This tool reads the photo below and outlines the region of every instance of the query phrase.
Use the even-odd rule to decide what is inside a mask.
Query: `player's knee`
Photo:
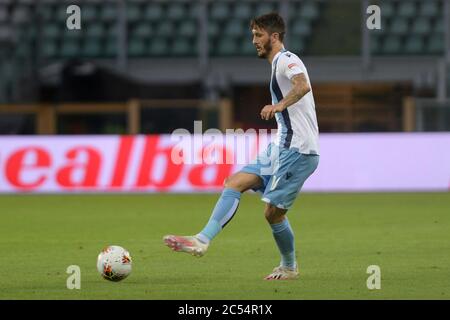
[[[227,177],[224,181],[223,186],[226,188],[233,189],[241,192],[239,184],[234,177],[235,176],[230,176],[232,177]]]
[[[267,221],[269,224],[273,224],[282,222],[285,218],[285,212],[281,212],[278,208],[270,204],[269,203],[266,207],[265,212],[265,217]]]
[[[224,181],[223,186],[226,188],[231,188],[233,185],[233,181],[232,177],[227,177]]]
[[[229,178],[227,178],[229,177],[225,178],[223,183],[223,187],[227,188],[229,183]]]

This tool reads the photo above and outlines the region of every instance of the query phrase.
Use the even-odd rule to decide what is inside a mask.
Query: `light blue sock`
[[[209,243],[225,226],[233,217],[238,207],[241,195],[240,192],[229,188],[225,188],[222,193],[221,196],[217,202],[210,219],[204,228],[196,237],[203,242]]]
[[[272,229],[274,237],[282,257],[281,261],[281,265],[290,268],[294,268],[296,264],[295,252],[294,235],[291,227],[287,218],[286,218],[280,223],[270,225]]]

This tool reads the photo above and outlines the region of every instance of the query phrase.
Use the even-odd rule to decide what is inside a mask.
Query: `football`
[[[97,263],[97,269],[103,278],[108,280],[117,282],[122,280],[129,276],[131,272],[132,268],[132,259],[128,251],[122,247],[115,245],[111,245],[103,249],[98,256]]]

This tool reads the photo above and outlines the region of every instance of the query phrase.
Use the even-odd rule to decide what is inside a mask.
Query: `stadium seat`
[[[288,10],[289,21],[292,22],[298,19],[299,19],[301,12],[302,2],[292,1],[293,2],[289,2],[289,12]]]
[[[371,37],[370,40],[370,50],[372,54],[376,54],[380,53],[381,50],[380,41],[379,37]]]
[[[47,24],[42,27],[43,28],[42,33],[45,38],[54,39],[59,37],[60,35],[60,29],[58,25],[56,24]]]
[[[424,49],[424,45],[422,37],[413,35],[408,37],[405,44],[405,52],[409,54],[416,54],[423,53],[425,48]]]
[[[276,3],[275,3],[262,2],[257,4],[255,12],[255,16],[259,16],[273,11],[276,10]]]
[[[112,5],[106,5],[102,6],[100,17],[102,21],[108,22],[117,21],[118,16],[117,11],[117,9],[115,5],[111,6]]]
[[[185,18],[186,14],[186,10],[183,3],[175,2],[176,3],[172,3],[168,6],[167,11],[166,17],[171,20],[175,20],[177,21],[182,19]]]
[[[218,43],[216,53],[219,56],[228,56],[237,54],[238,50],[238,47],[235,40],[231,38],[223,38]]]
[[[158,21],[164,17],[164,11],[161,5],[157,3],[149,3],[146,7],[144,13],[144,20],[153,21],[151,22]]]
[[[105,32],[104,25],[101,23],[93,23],[86,27],[84,30],[86,37],[91,38],[95,38],[100,40],[103,36],[104,38]]]
[[[409,31],[408,21],[405,19],[400,18],[396,18],[392,20],[392,22],[390,28],[391,33],[395,35],[402,35],[407,34],[410,30]]]
[[[419,17],[421,18],[416,19],[413,24],[412,32],[416,34],[423,35],[430,33],[431,29],[431,27],[429,19],[424,17]]]
[[[28,44],[24,42],[17,45],[15,52],[15,56],[21,58],[25,58],[30,54],[31,50]],[[1,34],[0,36],[0,40],[2,38]],[[43,53],[42,48],[40,52]],[[2,33],[0,28],[0,34]]]
[[[252,12],[250,4],[246,2],[242,2],[244,3],[235,3],[234,9],[233,12],[233,18],[250,21],[249,20],[252,18]]]
[[[444,22],[443,18],[438,18],[435,22],[434,24],[433,31],[435,33],[444,33]]]
[[[240,20],[230,19],[226,24],[224,28],[223,34],[226,36],[231,37],[239,37],[243,35],[243,30],[242,25]]]
[[[213,21],[210,21],[208,24],[208,30],[207,30],[209,38],[214,38],[218,36],[220,31],[217,23]]]
[[[399,17],[408,18],[416,17],[417,15],[417,10],[415,3],[412,1],[401,1],[403,2],[399,2],[398,13]]]
[[[148,53],[152,56],[158,56],[167,55],[169,50],[167,42],[168,41],[164,38],[152,38],[150,42]]]
[[[241,50],[240,51],[241,54],[246,55],[256,56],[256,50],[254,45],[253,45],[251,37],[243,37],[243,38],[240,43],[241,43],[239,47],[240,47]]]
[[[17,24],[24,24],[31,20],[30,10],[26,7],[16,6],[12,13],[12,23]]]
[[[53,6],[45,5],[44,6],[40,6],[38,10],[38,13],[41,19],[46,22],[53,21],[55,17],[56,13],[57,12],[53,10]]]
[[[395,12],[394,6],[393,2],[389,1],[383,1],[380,5],[382,19],[384,18],[389,19],[393,17]]]
[[[169,37],[174,36],[174,33],[175,29],[173,23],[170,21],[161,21],[161,22],[157,24],[157,26],[155,34],[159,36],[165,37]]]
[[[289,43],[289,48],[288,46],[289,51],[290,51],[298,55],[302,55],[304,52],[305,48],[305,44],[303,38],[301,37],[295,36],[297,37],[291,37]]]
[[[66,21],[68,16],[67,11],[67,5],[58,5],[55,9],[55,16],[50,19],[54,21],[56,17],[56,19],[57,21],[64,22]]]
[[[188,8],[188,13],[187,18],[193,19],[197,19],[200,17],[201,11],[201,7],[199,3],[190,3],[189,7]]]
[[[193,49],[192,42],[185,38],[179,38],[174,41],[172,45],[171,51],[173,55],[178,56],[185,56],[192,55],[194,50]]]
[[[0,43],[3,41],[9,41],[13,39],[13,31],[11,27],[6,25],[0,25]],[[0,52],[2,48],[2,46],[1,45],[0,48]]]
[[[315,2],[310,1],[303,3],[300,9],[299,15],[300,13],[300,18],[312,21],[313,20],[314,20],[318,17],[319,13],[319,11],[318,4]]]
[[[428,53],[433,54],[441,54],[443,53],[445,49],[445,45],[444,36],[441,34],[433,34],[428,40],[427,51]]]
[[[209,15],[211,19],[215,20],[219,20],[221,21],[227,19],[230,15],[230,10],[228,4],[223,2],[213,2],[215,3],[211,3],[211,5]]]
[[[5,7],[0,7],[0,23],[3,23],[7,21],[8,19],[8,15],[7,8]]]
[[[117,56],[118,49],[117,46],[118,46],[117,39],[113,38],[108,38],[110,39],[107,39],[105,47],[103,54],[105,57],[112,58]]]
[[[135,22],[140,20],[141,16],[141,9],[139,5],[137,4],[136,4],[131,3],[127,4],[127,21],[130,22]]]
[[[36,28],[34,27],[36,26],[29,26],[25,27],[20,28],[14,32],[18,42],[22,42],[27,41],[27,39],[33,38],[36,33],[36,31],[31,30]],[[2,38],[7,38],[13,35],[13,29],[11,25],[4,24],[0,24],[0,31],[2,35]]]
[[[195,20],[183,20],[179,25],[177,34],[178,34],[182,37],[193,37],[196,35],[197,31],[197,25]]]
[[[135,37],[147,38],[151,36],[153,33],[153,29],[151,23],[141,22],[140,23],[136,25],[133,29],[130,30],[130,35],[134,36]]]
[[[420,8],[420,16],[428,17],[432,18],[437,16],[438,14],[439,16],[439,5],[436,1],[432,0],[426,0],[428,1],[423,1]]]
[[[395,36],[387,36],[384,40],[384,42],[382,48],[382,53],[385,54],[396,54],[400,53],[401,49],[401,40],[399,37]]]
[[[42,55],[46,58],[52,58],[56,57],[58,53],[58,49],[57,45],[55,41],[50,41],[46,40],[44,41],[43,41],[40,47],[40,51]]]
[[[91,40],[84,43],[81,54],[85,57],[94,58],[100,56],[102,53],[102,48],[100,42],[95,40]]]
[[[63,58],[74,58],[80,55],[80,49],[77,42],[75,41],[64,41],[62,44],[60,52],[60,56]]]
[[[98,15],[95,6],[91,5],[83,5],[82,7],[81,14],[81,18],[82,22],[88,22],[96,20],[96,19]],[[68,16],[66,12],[66,17]]]
[[[128,50],[128,54],[132,57],[138,57],[143,56],[146,52],[145,40],[143,39],[137,38],[133,38],[129,40]]]
[[[86,31],[86,27],[85,29],[77,30],[69,30],[66,28],[61,28],[63,29],[59,29],[61,34],[61,36],[63,39],[63,41],[70,40],[77,40],[81,38],[84,34]]]
[[[302,20],[299,20],[295,21],[292,27],[292,31],[293,35],[299,36],[309,36],[311,32],[311,27],[309,22],[307,21]]]
[[[105,26],[106,33],[105,36],[109,39],[116,39],[118,35],[118,25],[116,24],[112,24],[107,27]]]

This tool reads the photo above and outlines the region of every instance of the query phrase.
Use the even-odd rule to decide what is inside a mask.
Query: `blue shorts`
[[[292,205],[307,178],[316,170],[319,162],[319,155],[311,154],[303,154],[291,149],[283,148],[271,143],[266,150],[259,154],[256,160],[242,168],[241,172],[250,173],[259,176],[262,180],[262,186],[253,190],[262,193],[262,201],[269,203],[281,209],[289,209]]]

